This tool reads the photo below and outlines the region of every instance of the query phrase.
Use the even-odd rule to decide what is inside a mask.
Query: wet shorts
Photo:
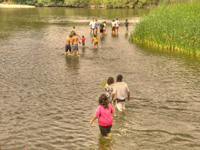
[[[101,126],[99,124],[99,128],[101,132],[101,133],[103,136],[107,136],[111,131],[112,125],[107,127]]]
[[[100,33],[103,33],[103,29],[100,29]]]
[[[73,50],[78,50],[78,44],[73,44]]]
[[[115,29],[119,29],[119,27],[115,27]]]
[[[85,43],[82,43],[82,46],[85,46]]]
[[[112,27],[112,31],[115,31],[115,27]]]
[[[95,41],[94,46],[98,44],[98,42],[96,42]]]
[[[65,52],[68,52],[68,49],[71,53],[71,45],[70,44],[66,44],[65,48]]]

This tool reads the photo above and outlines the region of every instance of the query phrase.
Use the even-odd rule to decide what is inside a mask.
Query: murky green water
[[[200,149],[200,71],[200,62],[187,56],[166,52],[146,49],[129,42],[125,30],[123,23],[127,17],[131,23],[130,30],[134,29],[135,25],[141,16],[148,13],[148,10],[127,10],[123,9],[113,10],[76,9],[62,8],[37,8],[35,9],[0,9],[0,95],[0,144],[2,150],[9,150],[12,144],[16,150],[24,149],[26,145],[29,150],[92,150],[98,149],[127,150],[196,150]],[[124,75],[124,81],[128,83],[131,94],[131,102],[127,103],[125,112],[121,113],[117,112],[112,128],[113,136],[111,139],[106,139],[100,136],[97,120],[90,128],[89,122],[95,112],[98,102],[98,98],[104,91],[100,84],[112,75],[115,79],[118,74]],[[65,57],[64,55],[65,39],[74,24],[80,35],[85,35],[86,39],[86,49],[80,48],[80,57],[75,57],[71,56]],[[94,18],[98,18],[99,22],[106,20],[108,23],[108,29],[107,34],[103,39],[99,41],[99,48],[94,49],[91,43],[92,38],[89,32],[89,21]],[[118,17],[121,23],[119,36],[111,36],[110,21]]]

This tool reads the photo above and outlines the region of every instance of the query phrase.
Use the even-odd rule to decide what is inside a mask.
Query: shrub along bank
[[[141,22],[137,24],[135,29],[132,33],[130,38],[137,43],[139,43],[164,49],[180,51],[185,53],[194,55],[200,57],[200,26],[199,28],[200,20],[200,2],[185,2],[183,3],[178,3],[171,5],[164,6],[164,5],[159,6],[156,10],[151,11],[149,15],[144,17]]]

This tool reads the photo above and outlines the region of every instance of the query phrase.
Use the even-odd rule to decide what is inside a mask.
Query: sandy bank
[[[11,4],[0,4],[0,8],[35,8],[35,6],[25,5]]]

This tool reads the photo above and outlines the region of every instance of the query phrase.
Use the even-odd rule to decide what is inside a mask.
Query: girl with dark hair
[[[92,125],[93,121],[97,119],[98,117],[98,122],[101,133],[104,136],[109,136],[113,135],[111,133],[111,129],[113,121],[113,116],[112,118],[111,112],[113,115],[114,110],[111,104],[108,102],[107,97],[105,94],[102,94],[99,99],[99,104],[97,108],[96,112],[93,118],[92,118],[90,122],[90,126]]]
[[[109,101],[111,101],[111,95],[113,91],[114,83],[114,78],[113,77],[109,77],[106,84],[104,88],[105,88],[106,93],[106,97],[107,96]]]

